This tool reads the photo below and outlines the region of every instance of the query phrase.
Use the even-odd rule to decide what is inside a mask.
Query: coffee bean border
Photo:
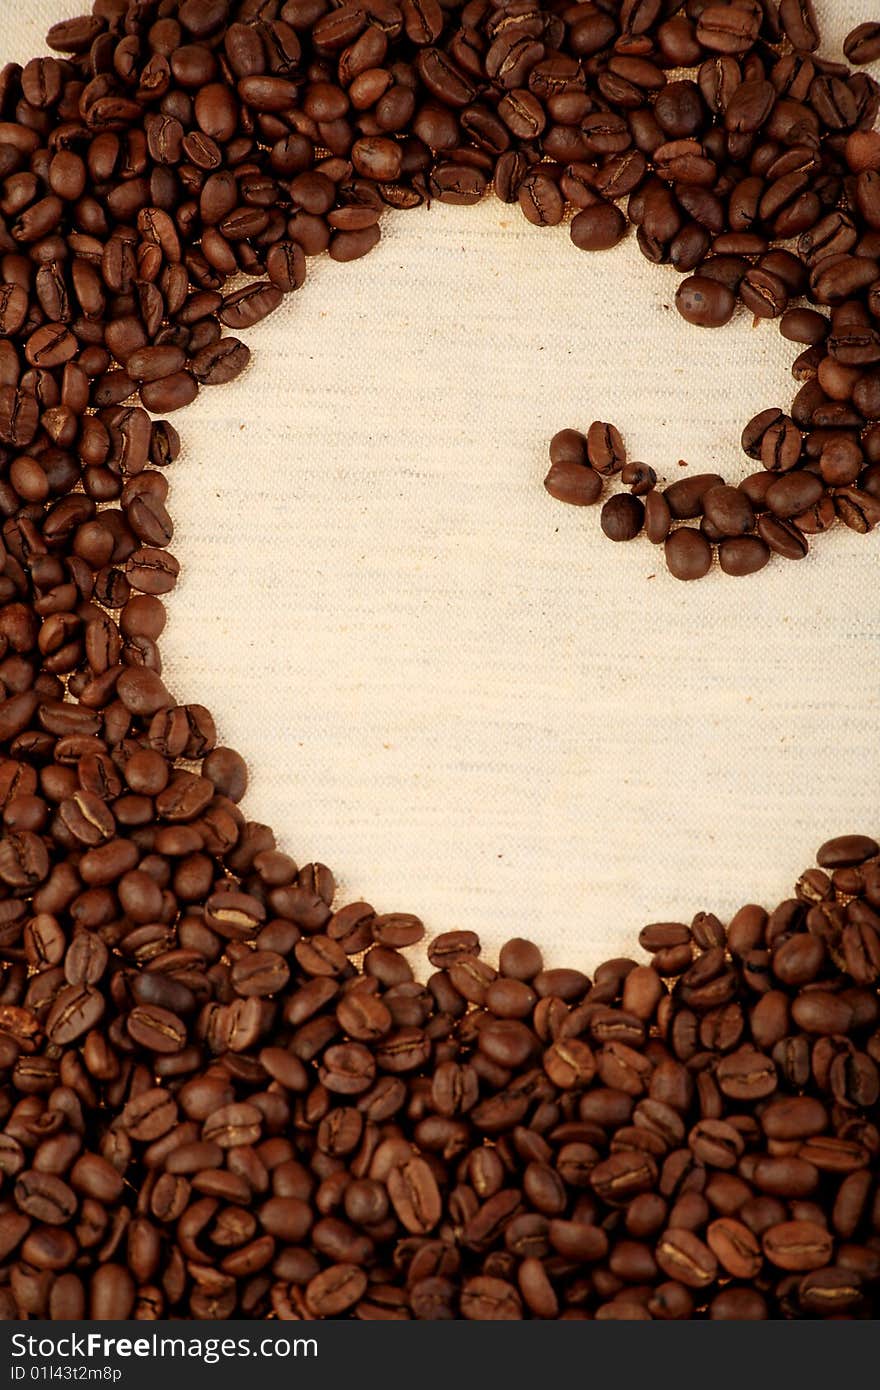
[[[789,413],[766,412],[747,427],[743,445],[765,468],[734,490],[712,474],[659,492],[650,466],[626,462],[619,431],[605,422],[554,438],[549,490],[567,501],[590,502],[612,474],[631,489],[606,502],[601,525],[617,541],[646,528],[680,578],[697,577],[718,545],[722,568],[742,574],[772,550],[794,559],[834,516],[867,532],[880,507],[880,144],[877,82],[822,58],[810,0],[606,0],[540,9],[529,0],[445,6],[426,0],[95,0],[92,14],[52,27],[49,57],[0,73],[0,559],[0,1107],[0,1311],[5,1318],[870,1318],[880,1309],[880,845],[867,835],[834,838],[773,912],[747,904],[725,926],[712,914],[646,926],[639,941],[650,960],[548,970],[535,943],[515,936],[490,966],[473,932],[445,932],[427,947],[433,973],[420,984],[405,953],[425,935],[418,917],[337,902],[332,872],[278,852],[272,830],[242,815],[247,770],[202,706],[177,704],[161,680],[162,599],[177,582],[165,473],[181,443],[165,414],[242,372],[250,352],[238,337],[304,283],[310,255],[356,260],[378,243],[382,210],[498,195],[540,227],[569,222],[575,247],[601,251],[635,225],[641,252],[684,273],[676,306],[695,325],[723,326],[739,302],[807,347],[795,367],[805,383]],[[866,21],[845,43],[851,63],[879,56],[880,24]]]

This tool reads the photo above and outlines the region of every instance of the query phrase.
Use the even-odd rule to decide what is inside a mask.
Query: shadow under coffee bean
[[[880,454],[880,136],[871,132],[880,90],[868,76],[822,60],[810,3],[579,6],[567,11],[371,0],[369,6],[96,0],[93,14],[53,26],[48,57],[0,73],[0,436],[2,455],[0,979],[0,1311],[5,1318],[863,1318],[877,1315],[880,1284],[880,844],[866,835],[833,838],[773,912],[748,903],[725,925],[711,914],[646,926],[639,939],[649,961],[609,960],[594,971],[545,967],[539,946],[515,936],[489,965],[473,931],[446,932],[427,946],[433,974],[419,983],[404,952],[425,936],[418,917],[338,902],[332,872],[279,853],[271,830],[241,814],[247,770],[203,706],[177,704],[161,679],[162,598],[178,580],[164,470],[180,452],[176,429],[146,413],[173,411],[243,371],[250,353],[238,337],[302,285],[310,255],[356,260],[377,244],[382,209],[479,200],[491,186],[537,226],[558,225],[572,205],[571,238],[580,249],[606,249],[634,222],[641,251],[686,273],[676,301],[688,320],[721,326],[740,302],[806,346],[790,417],[774,408],[747,425],[743,447],[765,467],[734,490],[717,475],[690,475],[660,493],[652,467],[627,461],[619,431],[604,422],[556,437],[548,490],[563,500],[592,504],[612,474],[632,490],[605,501],[601,525],[615,541],[646,531],[682,579],[707,572],[718,544],[722,569],[742,575],[775,552],[795,559],[836,516],[860,532],[876,524]],[[877,56],[877,26],[868,21],[845,44],[853,63]]]

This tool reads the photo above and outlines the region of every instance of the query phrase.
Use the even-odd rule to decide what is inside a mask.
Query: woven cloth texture
[[[620,425],[631,457],[651,463],[665,480],[711,469],[734,481],[756,467],[738,449],[742,424],[760,408],[790,404],[795,347],[742,312],[723,332],[687,327],[673,309],[677,273],[645,263],[631,237],[613,252],[590,257],[574,249],[564,228],[538,232],[513,209],[489,198],[476,208],[435,207],[386,217],[380,247],[355,266],[313,260],[305,287],[247,336],[254,355],[246,375],[175,417],[184,448],[171,473],[176,554],[184,566],[163,643],[166,682],[178,698],[210,706],[224,742],[245,753],[252,778],[244,809],[275,828],[280,844],[301,863],[316,857],[333,866],[343,895],[422,915],[431,933],[461,926],[479,931],[489,953],[514,932],[539,940],[550,963],[589,966],[632,950],[642,924],[782,899],[825,837],[880,828],[878,540],[837,529],[798,564],[776,561],[758,576],[736,581],[716,571],[699,584],[678,584],[647,540],[614,547],[599,531],[599,509],[564,508],[543,491],[547,444],[555,430],[604,418]],[[39,53],[48,23],[81,10],[75,0],[0,1],[3,60]],[[838,59],[847,30],[877,13],[871,0],[817,2],[827,55]]]

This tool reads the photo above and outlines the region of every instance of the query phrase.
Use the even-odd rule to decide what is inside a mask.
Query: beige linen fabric
[[[631,949],[644,922],[781,899],[826,836],[878,829],[880,613],[877,597],[878,540],[842,531],[819,539],[809,558],[737,582],[717,572],[695,586],[674,582],[647,541],[614,547],[599,532],[599,510],[563,508],[543,492],[547,440],[557,428],[603,418],[620,424],[632,456],[652,463],[666,480],[683,475],[677,460],[736,479],[753,468],[737,447],[742,424],[760,408],[790,404],[793,349],[770,322],[754,327],[745,314],[723,333],[688,328],[671,307],[678,276],[645,263],[632,242],[593,258],[573,249],[565,229],[537,232],[514,210],[490,199],[476,209],[437,208],[387,217],[379,249],[353,267],[312,261],[307,285],[247,338],[255,354],[247,375],[176,417],[185,445],[171,476],[176,553],[184,566],[163,645],[166,679],[177,697],[209,705],[225,741],[245,752],[253,778],[245,809],[275,827],[282,845],[301,862],[316,856],[333,866],[345,895],[422,915],[431,930],[475,928],[491,950],[514,931],[537,938],[551,962],[589,965]],[[48,23],[80,7],[49,0],[25,7],[2,0],[4,56],[29,57]],[[869,0],[818,3],[830,56],[839,57],[843,35],[875,9]]]

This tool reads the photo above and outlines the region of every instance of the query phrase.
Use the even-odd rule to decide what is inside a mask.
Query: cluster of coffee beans
[[[91,14],[52,28],[53,57],[5,67],[0,77],[0,1307],[3,1317],[871,1317],[879,1300],[880,850],[864,836],[831,842],[775,913],[745,907],[726,928],[711,915],[645,929],[651,965],[611,960],[594,973],[544,967],[538,947],[516,939],[490,967],[471,933],[447,933],[430,945],[431,977],[418,983],[404,952],[424,935],[418,918],[336,903],[332,873],[279,852],[270,828],[244,818],[245,762],[219,743],[209,711],[175,701],[161,679],[162,600],[177,579],[164,471],[180,451],[176,430],[152,418],[241,373],[249,351],[237,336],[303,284],[309,255],[355,260],[378,242],[382,208],[478,200],[491,185],[537,225],[555,225],[573,203],[572,239],[585,249],[611,244],[632,220],[644,253],[691,273],[679,301],[690,316],[721,320],[735,295],[756,311],[807,290],[833,310],[829,337],[808,308],[786,309],[782,323],[805,344],[809,392],[790,418],[759,419],[748,436],[777,481],[823,478],[836,512],[872,517],[877,430],[868,430],[878,342],[877,84],[821,58],[809,0],[589,0],[573,5],[414,0],[95,0]],[[621,538],[662,499],[650,468],[626,463],[617,431],[599,423],[584,446],[597,477],[617,472],[633,492],[604,513],[605,531]],[[690,479],[677,515],[731,520],[733,500],[707,514]],[[852,62],[872,57],[879,26],[864,24],[847,41]],[[710,544],[705,533],[682,527],[667,544]],[[771,243],[800,236],[798,256]]]
[[[45,771],[104,775],[104,794],[76,789],[51,814],[78,846],[47,873],[43,829],[54,793],[23,775],[4,813],[13,824],[0,847],[4,880],[21,888],[4,906],[5,1003],[0,1006],[4,1117],[0,1148],[0,1306],[5,1316],[124,1318],[665,1318],[870,1317],[880,1313],[880,845],[863,835],[831,840],[775,912],[745,905],[725,928],[713,914],[647,926],[639,938],[651,961],[608,960],[590,978],[575,968],[546,969],[536,944],[514,938],[490,967],[473,932],[446,932],[428,947],[433,974],[418,983],[403,951],[424,936],[421,921],[406,914],[378,915],[362,901],[332,910],[333,878],[321,865],[297,870],[262,827],[237,823],[233,801],[215,790],[243,780],[224,752],[208,753],[201,777],[170,772],[166,754],[130,743],[127,759],[99,750]],[[135,803],[150,811],[130,828]]]
[[[843,76],[795,78],[780,97],[779,71],[800,60],[790,56],[762,77],[733,72],[721,130],[695,140],[710,100],[705,63],[698,83],[665,83],[653,106],[654,117],[675,88],[686,89],[692,106],[688,118],[664,133],[681,137],[652,151],[655,173],[630,194],[628,210],[644,255],[690,271],[675,295],[683,318],[702,328],[726,325],[739,301],[758,318],[777,318],[783,336],[804,348],[792,367],[799,388],[788,414],[775,407],[762,412],[745,426],[742,449],[763,467],[732,487],[716,474],[692,475],[658,491],[652,469],[626,462],[619,434],[610,455],[595,424],[586,438],[574,430],[561,430],[550,443],[551,468],[544,485],[556,499],[584,506],[600,499],[603,477],[619,473],[631,491],[610,497],[602,511],[602,530],[613,540],[630,540],[644,530],[653,543],[664,543],[667,568],[680,580],[700,579],[711,570],[716,549],[722,571],[740,577],[762,570],[773,554],[792,560],[807,555],[810,536],[827,531],[838,519],[855,532],[869,533],[880,520],[880,132],[855,129],[858,103]],[[847,49],[874,52],[876,26],[867,26],[869,44],[848,41]],[[723,92],[725,63],[719,59],[710,71]],[[834,88],[838,120],[832,119],[825,98]],[[779,121],[798,121],[798,133],[784,135]],[[746,138],[744,165],[736,170],[740,138]],[[773,135],[777,138],[756,144],[756,130]],[[747,3],[734,23],[746,25]],[[876,90],[867,104],[874,119]],[[683,222],[683,207],[695,221]],[[700,519],[698,527],[677,524]],[[794,91],[810,101],[793,101]]]
[[[653,544],[663,545],[668,570],[678,580],[702,579],[712,567],[716,546],[721,571],[738,578],[762,570],[774,553],[788,559],[802,559],[808,552],[807,533],[828,529],[839,517],[854,531],[868,533],[880,519],[880,424],[874,425],[865,437],[878,459],[866,465],[863,445],[839,431],[813,431],[806,439],[807,452],[822,448],[813,466],[778,469],[775,463],[794,436],[801,447],[796,428],[777,408],[761,412],[748,423],[742,435],[743,450],[765,466],[732,487],[717,473],[690,473],[661,489],[654,468],[640,462],[628,462],[620,430],[605,422],[594,421],[586,435],[570,427],[559,431],[550,441],[550,467],[543,484],[553,499],[575,506],[589,506],[601,501],[606,481],[615,476],[629,491],[618,491],[605,500],[599,521],[605,536],[616,542],[631,540],[643,533]],[[699,518],[699,528],[683,524]]]
[[[756,174],[742,180],[731,193],[720,232],[696,274],[682,281],[676,296],[677,308],[691,324],[718,327],[730,320],[738,297],[757,317],[778,317],[781,334],[804,348],[791,369],[801,386],[788,414],[776,407],[760,412],[742,430],[742,449],[762,467],[732,486],[715,473],[689,475],[660,490],[653,468],[627,462],[620,432],[596,421],[586,436],[573,429],[559,430],[550,443],[551,467],[544,484],[554,499],[585,506],[600,500],[604,479],[616,475],[629,490],[612,496],[602,508],[601,528],[612,541],[631,540],[643,531],[654,544],[664,544],[667,567],[676,578],[690,581],[708,574],[716,552],[723,572],[740,577],[760,571],[774,554],[792,560],[806,556],[810,536],[827,531],[838,519],[857,533],[869,533],[880,520],[880,132],[855,131],[842,143],[844,169],[836,185],[840,204],[813,218],[814,185],[797,170],[802,158],[815,174],[822,159],[812,147],[786,151],[769,189]],[[629,214],[644,228],[651,197],[641,190],[630,197]],[[796,209],[770,220],[765,204],[778,209],[781,185]],[[771,239],[800,232],[795,249],[769,248]],[[746,187],[755,201],[746,214],[739,203]],[[682,260],[669,246],[658,259]],[[819,147],[841,149],[839,139]],[[791,305],[795,297],[810,304]]]

